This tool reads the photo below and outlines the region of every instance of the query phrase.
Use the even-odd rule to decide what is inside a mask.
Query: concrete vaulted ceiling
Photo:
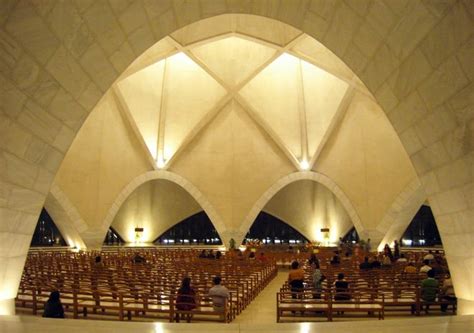
[[[201,209],[207,212],[225,243],[231,238],[242,239],[260,210],[267,205],[310,239],[317,239],[321,223],[332,226],[331,241],[337,240],[349,227],[350,220],[362,235],[380,241],[385,234],[379,225],[389,209],[394,211],[393,202],[416,177],[410,162],[388,120],[367,89],[346,65],[320,43],[297,30],[276,21],[245,15],[230,15],[201,21],[178,31],[158,42],[136,59],[124,72],[90,115],[70,149],[56,177],[55,188],[65,199],[70,220],[83,221],[81,231],[75,232],[76,243],[84,242],[89,247],[100,247],[102,236],[111,224],[129,241],[134,241],[133,227],[146,226],[147,232],[142,241],[150,242],[174,224]],[[271,192],[278,182],[286,182],[292,173],[308,170],[330,180],[317,188],[338,192],[335,197],[328,194],[307,197],[309,201],[292,199],[300,186],[301,193],[317,193],[314,175],[277,192]],[[145,185],[140,175],[162,169],[172,176],[171,183],[156,182]],[[318,207],[317,200],[334,203],[335,217],[323,223],[320,210],[308,209],[307,205]],[[47,207],[58,208],[58,202],[47,201]],[[145,209],[143,205],[156,206],[161,209]],[[52,211],[53,215],[64,217],[65,213]],[[401,227],[411,218],[406,213]],[[181,215],[166,210],[176,210],[179,205]]]
[[[351,95],[354,87],[368,94],[362,86],[351,82],[353,76],[344,64],[334,59],[323,46],[304,34],[296,34],[281,46],[270,40],[257,39],[236,31],[187,45],[183,44],[186,39],[178,33],[161,41],[136,61],[117,84],[115,91],[133,119],[153,159],[157,161],[160,168],[167,167],[175,156],[202,126],[223,109],[232,99],[260,123],[270,136],[283,147],[286,154],[297,167],[304,160],[308,165],[314,162],[318,150],[343,101],[344,96]],[[156,55],[155,62],[149,52]]]

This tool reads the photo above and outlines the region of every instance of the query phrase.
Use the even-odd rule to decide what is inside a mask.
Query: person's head
[[[60,292],[58,291],[54,291],[50,293],[49,300],[54,302],[58,302],[60,299]]]
[[[427,276],[430,278],[434,278],[435,276],[435,271],[432,269],[427,272]]]
[[[260,252],[260,257],[264,257],[264,252]]]
[[[337,276],[338,281],[339,280],[343,280],[345,276],[344,275],[343,273],[339,273]]]
[[[255,253],[254,252],[250,252],[249,257],[250,258],[254,258],[255,257]]]
[[[101,261],[101,256],[99,255],[95,257],[95,261],[96,263],[100,263]]]
[[[220,285],[221,283],[221,277],[219,276],[215,276],[213,279],[214,286],[215,285]]]
[[[182,281],[181,286],[183,288],[190,288],[191,278],[189,277],[184,277]]]
[[[299,267],[299,263],[297,261],[293,261],[291,265],[292,270],[293,269],[297,269]]]
[[[428,250],[430,251],[427,253],[432,254],[433,253],[432,250]]]
[[[369,258],[367,256],[364,258],[364,262],[367,263],[369,262]]]
[[[429,265],[430,261],[427,259],[425,260],[423,260],[424,265]]]
[[[445,274],[445,279],[450,279],[451,278],[450,273],[448,270]]]

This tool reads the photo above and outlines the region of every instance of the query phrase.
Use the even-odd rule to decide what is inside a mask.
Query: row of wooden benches
[[[74,318],[95,316],[106,318],[142,320],[150,317],[171,320],[181,312],[172,305],[180,282],[185,275],[191,277],[193,286],[199,296],[196,300],[196,308],[191,312],[197,320],[216,320],[228,322],[235,318],[270,281],[277,273],[276,265],[271,262],[233,262],[232,257],[226,260],[212,261],[197,258],[197,253],[188,251],[187,256],[182,254],[173,258],[166,252],[152,250],[141,254],[148,256],[145,264],[135,264],[130,261],[130,253],[105,253],[105,264],[94,264],[95,253],[85,253],[55,252],[30,254],[26,263],[17,298],[17,309],[25,311],[31,310],[35,314],[39,314],[51,290],[59,290],[67,310]],[[206,294],[211,286],[210,282],[215,275],[221,276],[223,283],[232,292],[224,311],[216,311]]]
[[[384,318],[387,311],[400,313],[405,311],[409,314],[421,315],[423,308],[426,312],[429,307],[440,306],[451,307],[452,314],[456,314],[457,304],[455,300],[445,300],[439,297],[436,301],[430,302],[423,301],[420,296],[420,288],[405,289],[391,288],[365,289],[354,289],[349,292],[342,293],[338,293],[332,288],[325,288],[318,290],[307,288],[301,292],[292,292],[283,287],[281,291],[277,293],[277,322],[281,322],[283,318],[291,319],[291,321],[306,321],[311,319],[315,320],[325,318],[331,322],[335,316],[343,314],[347,312],[371,316],[377,314],[379,320]],[[342,300],[339,298],[349,298]]]

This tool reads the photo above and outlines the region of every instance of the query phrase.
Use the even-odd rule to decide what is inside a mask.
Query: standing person
[[[365,244],[365,251],[368,253],[372,252],[371,251],[371,240],[369,237],[367,241]]]
[[[325,278],[325,276],[321,273],[319,262],[315,262],[315,268],[313,274],[313,283],[314,291],[313,298],[316,299],[321,299],[322,282]]]
[[[49,298],[45,304],[44,307],[43,317],[52,318],[64,318],[64,310],[62,304],[60,300],[60,295],[59,291],[54,291],[50,294]]]
[[[186,311],[190,311],[196,307],[196,295],[194,290],[191,286],[191,278],[185,277],[182,281],[181,286],[177,292],[176,305],[176,310]],[[180,319],[180,316],[182,320],[186,317],[187,322],[191,322],[192,314],[190,313],[184,314],[183,312],[181,315],[177,313],[175,318],[178,323]]]
[[[220,276],[216,276],[213,278],[213,282],[214,286],[209,290],[208,297],[209,295],[212,299],[213,305],[214,310],[220,312],[224,313],[225,308],[227,301],[228,300],[230,296],[230,292],[229,291],[226,287],[221,285],[221,278]]]
[[[292,293],[292,298],[297,298],[297,294],[295,293],[302,292],[304,288],[304,273],[303,269],[299,268],[299,264],[297,261],[293,261],[291,265],[291,269],[288,276],[288,283],[290,287]]]
[[[394,258],[396,261],[399,257],[400,259],[400,247],[398,241],[399,240],[394,240]]]
[[[393,254],[391,249],[389,245],[387,244],[385,244],[384,249],[384,255],[389,257],[390,260],[393,261]]]

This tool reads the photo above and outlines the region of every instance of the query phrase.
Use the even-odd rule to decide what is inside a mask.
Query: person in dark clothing
[[[194,289],[190,286],[191,278],[185,277],[182,281],[181,286],[177,293],[176,304],[176,309],[183,311],[190,311],[196,307],[196,295]],[[181,316],[178,312],[176,315],[176,322],[179,322],[180,318],[184,320],[185,314],[187,322],[191,322],[192,314],[189,313],[187,314],[182,313]]]
[[[44,308],[43,317],[52,318],[64,318],[64,310],[62,304],[60,300],[60,295],[59,291],[53,291],[50,295],[48,300],[45,304]]]
[[[365,257],[363,262],[359,265],[359,269],[362,270],[368,270],[372,269],[372,266],[370,262],[369,264],[369,258],[367,257]]]
[[[373,261],[371,263],[371,267],[374,268],[379,268],[381,267],[381,263],[376,256]]]
[[[317,257],[316,258],[316,254],[311,254],[311,255],[308,261],[308,264],[313,267],[317,264],[319,265],[319,261]]]
[[[339,273],[337,277],[337,280],[334,285],[335,287],[335,293],[334,300],[337,301],[346,300],[350,300],[351,298],[349,291],[349,284],[348,282],[344,280],[344,275],[343,273]]]
[[[330,262],[331,265],[339,265],[340,263],[340,259],[339,254],[336,250],[334,255]]]

